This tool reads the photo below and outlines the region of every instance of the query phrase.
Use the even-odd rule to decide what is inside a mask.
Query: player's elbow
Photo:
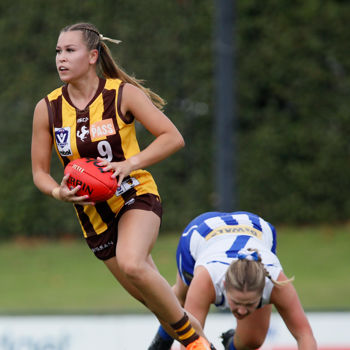
[[[43,188],[43,184],[45,184],[45,174],[43,171],[39,170],[33,170],[32,173],[33,182],[36,187],[41,191],[44,192]]]
[[[32,171],[32,176],[33,182],[36,187],[38,187],[38,185],[40,182],[40,172],[33,170]]]
[[[181,134],[180,133],[176,139],[175,146],[176,150],[180,150],[181,148],[185,147],[185,141]]]

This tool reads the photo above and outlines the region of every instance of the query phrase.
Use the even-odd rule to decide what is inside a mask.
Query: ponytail
[[[295,277],[282,281],[278,281],[274,280],[266,269],[258,252],[258,250],[249,248],[240,250],[237,255],[238,259],[231,263],[228,269],[227,269],[225,277],[226,289],[235,289],[242,292],[249,291],[256,291],[262,294],[265,284],[265,277],[270,279],[275,286],[283,286],[293,281]]]
[[[156,107],[162,110],[166,103],[160,96],[142,85],[144,81],[131,76],[121,69],[115,61],[105,41],[111,42],[115,44],[119,44],[122,41],[110,38],[102,35],[95,26],[89,23],[78,23],[67,26],[61,30],[61,32],[74,31],[81,31],[86,44],[89,50],[98,50],[99,56],[97,64],[100,71],[105,78],[115,79],[119,79],[125,83],[129,83],[141,89],[150,99]]]

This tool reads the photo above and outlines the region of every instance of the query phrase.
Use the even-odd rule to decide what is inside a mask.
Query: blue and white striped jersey
[[[185,229],[180,239],[177,251],[177,264],[180,275],[184,282],[189,285],[193,276],[194,269],[198,266],[204,266],[208,271],[211,277],[216,293],[216,298],[215,305],[222,308],[228,308],[228,304],[224,287],[224,280],[226,271],[231,262],[237,259],[237,253],[242,249],[252,248],[257,249],[262,259],[263,263],[273,279],[277,279],[279,274],[283,270],[279,261],[276,255],[276,232],[274,227],[269,223],[257,215],[247,212],[235,212],[231,213],[209,212],[201,215],[192,220]],[[268,304],[273,286],[272,282],[266,278],[261,305]]]

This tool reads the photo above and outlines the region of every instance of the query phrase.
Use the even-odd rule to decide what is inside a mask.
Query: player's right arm
[[[215,302],[215,289],[210,276],[206,268],[202,266],[198,266],[195,270],[194,275],[188,290],[187,293],[184,307],[194,316],[198,319],[204,329],[204,327],[206,318],[208,314],[211,304]]]
[[[94,203],[85,200],[89,197],[87,196],[76,196],[76,192],[79,190],[79,186],[78,186],[71,190],[67,186],[67,182],[69,175],[64,176],[60,185],[54,180],[50,173],[51,158],[53,142],[52,136],[50,130],[47,106],[45,100],[41,99],[37,104],[34,111],[32,135],[31,157],[32,161],[32,171],[34,184],[40,191],[57,199],[70,202],[82,204],[82,205]]]
[[[43,99],[38,102],[35,108],[34,113],[32,133],[31,158],[32,162],[32,171],[34,183],[39,190],[48,195],[52,195],[52,191],[60,185],[51,177],[50,172],[51,155],[53,142],[49,127],[49,123],[48,112],[45,100]]]

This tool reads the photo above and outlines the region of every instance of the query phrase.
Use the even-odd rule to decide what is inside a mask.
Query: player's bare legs
[[[129,281],[123,272],[119,267],[115,258],[112,258],[104,261],[105,264],[119,282],[134,298],[138,300],[145,305],[145,302],[141,294],[137,288],[132,284]],[[202,334],[202,329],[200,324],[197,319],[193,317],[190,313],[187,312],[191,323],[194,328],[198,334]],[[170,334],[173,338],[177,338],[177,336],[173,330],[165,320],[161,319],[156,315],[159,321],[168,334]],[[155,265],[151,256],[146,259],[152,267],[158,272],[156,265]]]
[[[174,331],[169,325],[177,322],[184,316],[184,311],[168,283],[159,273],[150,255],[150,253],[157,239],[160,223],[160,219],[154,212],[134,209],[124,213],[119,221],[118,232],[118,241],[117,245],[116,258],[108,259],[105,263],[112,273],[129,293],[148,307],[156,316],[169,334],[176,337]],[[190,322],[198,334],[205,338],[203,331],[198,321],[189,314]]]
[[[114,276],[118,281],[134,298],[138,300],[142,303],[145,304],[143,297],[139,291],[128,279],[125,274],[120,268],[115,257],[114,257],[104,261],[105,264],[112,273]],[[151,258],[151,256],[149,256],[149,263],[154,265],[154,268],[156,268]]]
[[[141,294],[148,308],[156,314],[162,319],[166,320],[170,323],[176,323],[183,315],[183,311],[178,301],[172,291],[168,283],[149,263],[147,259],[151,252],[157,238],[160,224],[160,218],[154,213],[150,211],[138,210],[134,209],[123,214],[119,222],[118,229],[118,240],[116,254],[117,261],[119,266],[129,281]]]

